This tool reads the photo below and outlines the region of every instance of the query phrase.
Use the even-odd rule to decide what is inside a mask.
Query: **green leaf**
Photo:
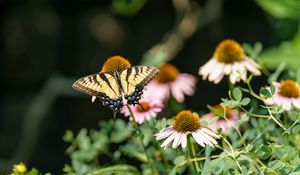
[[[123,121],[125,120],[117,119],[115,122],[114,130],[111,134],[111,136],[110,140],[114,143],[119,143],[125,140],[132,135],[131,129],[132,128]]]
[[[291,173],[288,174],[290,175],[300,175],[300,169],[299,171]]]
[[[249,99],[251,98],[247,98],[247,96],[245,99],[244,97],[240,103],[242,106],[245,106],[249,104],[251,100]]]
[[[85,175],[105,175],[116,174],[133,175],[137,175],[142,174],[134,167],[129,165],[123,164],[125,165],[115,165],[103,168],[100,168],[91,172],[90,172]]]
[[[91,141],[87,134],[88,130],[87,132],[87,129],[83,128],[83,130],[82,128],[76,138],[78,145],[79,148],[83,150],[87,150],[90,149],[91,143]]]
[[[74,135],[72,131],[71,130],[67,130],[64,135],[63,138],[64,141],[67,142],[72,142],[74,138]]]
[[[286,62],[286,67],[295,69],[299,68],[300,64],[300,32],[299,32],[292,41],[287,42],[283,42],[283,43],[276,47],[272,47],[267,49],[261,54],[261,58],[260,61],[269,68],[274,69],[276,69],[281,64],[285,64]],[[278,78],[278,73],[274,78],[272,76],[272,79],[276,78],[277,75]],[[269,83],[271,82],[270,80]]]
[[[296,111],[292,111],[288,112],[288,114],[289,118],[293,121],[300,120],[300,113]]]
[[[248,173],[247,174],[248,170],[245,166],[240,167],[242,168],[242,175],[247,175]]]
[[[261,94],[266,97],[268,98],[272,96],[271,92],[266,88],[262,87],[260,90],[260,94]]]
[[[39,175],[39,171],[37,169],[33,168],[31,170],[26,173],[26,175]]]
[[[292,130],[292,133],[296,134],[300,134],[300,124],[299,124],[295,126],[294,126]]]
[[[129,17],[133,16],[137,13],[143,8],[147,1],[148,0],[113,0],[111,6],[111,10],[115,13],[123,15]]]
[[[207,105],[207,108],[217,116],[222,117],[223,119],[224,115],[224,112],[221,110],[215,108],[209,105]]]
[[[221,106],[225,106],[229,107],[234,108],[238,106],[239,106],[239,102],[234,100],[222,99],[223,103],[222,101]]]
[[[272,149],[268,146],[260,145],[259,147],[255,152],[256,154],[259,158],[264,160],[269,158],[270,157],[272,153]]]
[[[242,92],[239,88],[235,87],[233,90],[232,94],[234,99],[238,101],[241,101],[242,97]]]
[[[278,160],[275,160],[271,162],[270,161],[269,166],[270,166],[272,170],[277,170],[281,168],[283,164],[281,164],[283,163]]]
[[[279,18],[289,18],[299,20],[300,16],[300,1],[298,0],[256,0],[257,4],[266,11],[273,16]]]
[[[250,57],[254,59],[258,57],[258,56],[261,52],[263,48],[262,44],[260,42],[256,42],[253,47],[249,44],[247,43],[243,43],[242,46],[245,51]]]
[[[271,95],[274,95],[276,90],[275,86],[271,85],[270,88]]]
[[[273,74],[268,78],[268,83],[271,84],[273,83],[271,82],[277,81],[279,76],[280,76],[280,74],[284,71],[286,67],[286,63],[284,61],[280,63]]]
[[[177,166],[180,166],[184,164],[185,162],[185,156],[178,156],[180,157],[176,157],[174,160],[174,164]]]

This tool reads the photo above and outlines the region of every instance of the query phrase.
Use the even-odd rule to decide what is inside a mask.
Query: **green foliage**
[[[284,42],[278,46],[272,47],[268,49],[265,50],[261,55],[261,59],[260,61],[269,68],[276,69],[283,62],[285,62],[286,66],[290,68],[297,69],[300,65],[300,58],[299,60],[300,54],[300,33],[297,33],[297,34],[292,41],[288,41]]]
[[[128,16],[128,17],[133,16],[137,13],[143,8],[147,1],[148,0],[113,0],[111,6],[111,8],[113,12],[121,15]]]
[[[135,167],[127,165],[115,165],[113,166],[106,167],[104,168],[100,168],[86,174],[87,175],[99,175],[103,174],[108,175],[138,175],[140,174]]]
[[[262,8],[273,16],[279,18],[289,18],[299,20],[300,14],[300,2],[297,0],[256,0],[256,1],[261,7]]]

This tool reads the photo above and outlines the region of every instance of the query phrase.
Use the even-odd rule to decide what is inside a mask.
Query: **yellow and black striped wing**
[[[99,74],[95,74],[84,77],[76,81],[72,86],[74,89],[92,96],[94,96],[98,97],[103,101],[104,105],[108,106],[114,110],[119,108],[122,107],[122,101],[120,89],[116,79],[115,79],[113,75],[106,73],[97,73]]]
[[[120,82],[124,95],[127,100],[129,104],[137,104],[139,99],[141,98],[142,91],[145,85],[149,83],[149,81],[153,79],[157,75],[159,71],[156,67],[146,66],[135,66],[130,68],[126,69],[120,73]]]

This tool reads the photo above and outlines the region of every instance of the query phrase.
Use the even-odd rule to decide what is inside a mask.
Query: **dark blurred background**
[[[93,0],[30,0],[26,1],[8,0],[0,0],[1,38],[1,65],[0,132],[0,172],[6,172],[10,169],[12,164],[23,161],[30,166],[34,166],[43,172],[50,172],[54,174],[60,174],[64,165],[70,161],[64,152],[68,145],[61,140],[65,130],[70,129],[76,133],[81,128],[98,128],[97,121],[112,117],[112,112],[104,107],[99,103],[90,103],[90,97],[74,91],[70,86],[77,78],[100,71],[102,64],[108,56],[121,55],[128,58],[132,64],[139,64],[143,56],[151,48],[166,37],[166,33],[171,32],[180,18],[180,12],[174,8],[174,4],[180,4],[180,0],[166,1],[141,1],[133,7],[124,7],[116,5],[117,1]],[[221,8],[216,8],[205,14],[202,10],[210,1],[199,0],[194,3],[200,6],[199,24],[205,18],[210,20],[197,28],[195,32],[185,39],[182,49],[177,52],[170,62],[178,67],[180,71],[197,75],[198,68],[212,56],[216,44],[226,38],[233,38],[242,43],[253,44],[258,41],[262,43],[265,48],[276,44],[281,40],[291,37],[287,34],[280,38],[272,25],[273,20],[252,0],[220,0]],[[226,80],[217,86],[199,78],[196,96],[188,97],[186,101],[188,108],[206,111],[206,104],[217,104],[220,98],[227,95]],[[264,78],[257,78],[258,82]],[[206,15],[202,19],[201,14]],[[210,15],[215,17],[209,19]]]

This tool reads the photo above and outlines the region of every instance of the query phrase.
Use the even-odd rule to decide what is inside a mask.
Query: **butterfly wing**
[[[125,99],[127,99],[128,104],[138,104],[138,100],[140,99],[143,92],[142,91],[145,85],[157,75],[159,71],[157,68],[149,66],[133,66],[133,67],[123,70],[120,74],[120,82],[124,95]]]
[[[114,76],[108,73],[98,73],[81,78],[74,83],[72,87],[76,90],[85,93],[89,95],[98,97],[102,100],[103,104],[109,107],[114,110],[118,110],[119,109],[123,106],[122,101],[120,88]]]

